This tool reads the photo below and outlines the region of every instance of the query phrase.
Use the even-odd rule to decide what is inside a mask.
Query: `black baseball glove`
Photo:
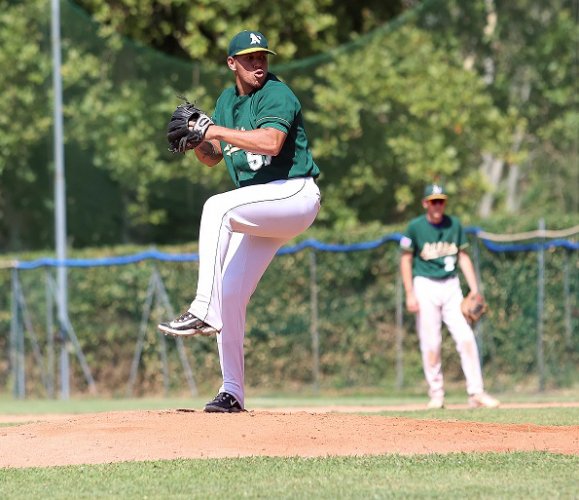
[[[188,150],[193,149],[203,142],[207,128],[214,123],[209,116],[187,100],[176,107],[167,126],[167,139],[169,143],[169,151],[183,153]]]

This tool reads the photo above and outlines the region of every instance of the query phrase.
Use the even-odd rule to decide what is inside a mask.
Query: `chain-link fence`
[[[54,397],[65,376],[74,393],[95,392],[116,396],[205,391],[210,392],[219,381],[220,374],[214,339],[192,339],[185,343],[168,340],[155,329],[156,322],[171,318],[191,301],[197,274],[197,254],[150,251],[124,256],[94,259],[69,259],[70,313],[65,325],[57,325],[54,268],[57,262],[51,259],[16,263],[11,272],[11,315],[5,315],[0,341],[9,357],[0,362],[0,381],[17,397],[32,394]],[[419,389],[422,385],[421,365],[412,316],[404,312],[402,286],[398,271],[398,233],[371,240],[344,244],[327,244],[311,239],[283,248],[266,273],[249,306],[246,339],[246,374],[249,387],[295,389],[382,387],[391,391]],[[524,242],[498,242],[502,237],[471,228],[471,254],[491,310],[476,329],[487,385],[498,391],[522,386],[537,389],[567,387],[577,382],[579,306],[579,243],[569,238],[545,239],[542,234]],[[459,360],[449,335],[445,335],[443,362],[447,381],[460,383],[462,376]],[[71,374],[62,371],[62,356],[70,357]],[[2,273],[5,285],[9,285],[7,270]]]

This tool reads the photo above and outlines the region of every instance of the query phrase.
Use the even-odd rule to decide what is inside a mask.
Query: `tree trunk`
[[[517,212],[519,205],[520,200],[518,196],[518,188],[520,173],[520,167],[518,164],[510,165],[509,170],[507,184],[506,209],[508,213],[512,214]]]
[[[499,184],[501,180],[505,162],[501,159],[497,158],[490,154],[484,154],[481,169],[483,176],[490,184],[491,188],[488,192],[484,194],[479,206],[479,214],[482,218],[486,218],[490,216],[492,212],[495,198],[499,188]]]

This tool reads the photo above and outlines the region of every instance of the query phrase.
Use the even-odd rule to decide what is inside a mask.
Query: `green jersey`
[[[226,89],[217,100],[213,121],[218,125],[237,130],[254,130],[260,128],[274,128],[282,131],[287,135],[280,154],[274,157],[249,152],[221,141],[222,152],[229,172],[234,183],[238,187],[297,177],[318,177],[319,170],[312,157],[304,127],[300,102],[289,87],[270,73],[262,87],[248,95],[239,95],[235,86]]]
[[[456,276],[458,271],[457,264],[459,251],[467,247],[468,242],[458,218],[451,216],[444,215],[441,223],[437,225],[429,222],[424,214],[410,221],[406,231],[400,241],[400,245],[403,250],[413,253],[413,276],[421,276],[436,279],[443,279]]]

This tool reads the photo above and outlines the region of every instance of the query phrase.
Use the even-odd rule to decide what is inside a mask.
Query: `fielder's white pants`
[[[463,297],[458,277],[438,280],[418,276],[413,279],[415,295],[419,304],[419,311],[416,316],[416,321],[425,378],[429,387],[429,394],[430,398],[439,397],[444,397],[444,384],[441,359],[441,347],[442,343],[441,326],[444,321],[454,341],[460,357],[462,369],[466,380],[466,388],[469,395],[476,394],[483,391],[483,382],[477,344],[472,330],[461,312],[461,304]]]
[[[274,181],[266,184],[247,186],[213,196],[206,201],[201,217],[199,247],[199,271],[197,293],[188,311],[221,332],[217,338],[223,382],[220,392],[224,391],[232,395],[244,406],[244,357],[243,344],[245,329],[246,307],[262,276],[278,250],[286,243],[307,229],[314,222],[320,207],[320,192],[313,178],[296,178],[287,180]]]

